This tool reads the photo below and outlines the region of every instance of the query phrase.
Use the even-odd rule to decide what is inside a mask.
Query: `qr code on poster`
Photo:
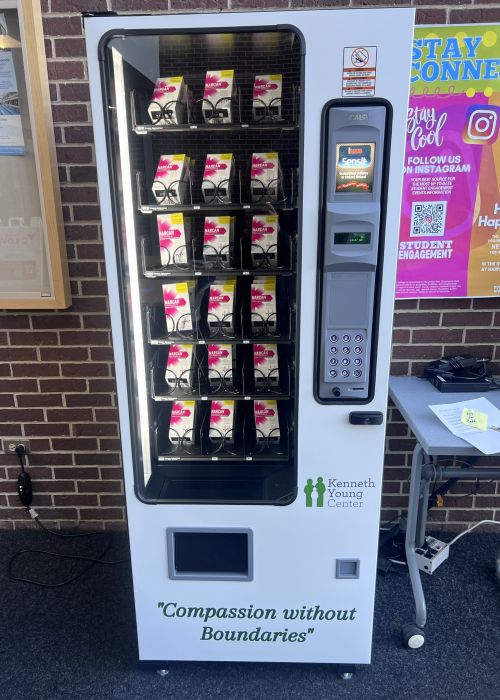
[[[412,202],[412,208],[410,236],[414,237],[421,236],[444,236],[447,201],[433,202]]]

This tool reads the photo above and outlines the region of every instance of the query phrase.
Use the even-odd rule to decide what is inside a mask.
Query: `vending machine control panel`
[[[315,397],[321,403],[351,403],[368,402],[373,392],[375,373],[380,279],[382,274],[383,230],[385,202],[385,177],[390,125],[391,107],[385,100],[336,100],[327,104],[323,112],[322,139],[323,144],[320,213],[316,351],[315,356]]]

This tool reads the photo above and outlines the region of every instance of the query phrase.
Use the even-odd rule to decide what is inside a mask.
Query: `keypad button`
[[[357,354],[361,354],[363,349],[359,346],[355,346],[357,347],[354,347],[354,352]]]
[[[333,354],[337,354],[338,350],[337,346],[331,346],[330,349],[330,353]]]
[[[351,338],[350,339],[350,335],[346,334],[345,333],[342,337],[342,340],[345,342],[349,342]]]
[[[361,334],[356,334],[354,338],[355,342],[359,342],[358,343],[363,341],[363,335]]]
[[[343,366],[344,365],[349,365],[350,363],[350,362],[349,358],[342,358],[341,362]]]
[[[342,353],[347,354],[351,353],[350,352],[350,348],[348,346],[344,346],[342,349]]]
[[[362,359],[360,358],[354,358],[353,363],[355,364],[353,365],[360,366],[362,363]]]
[[[337,365],[338,361],[336,358],[332,357],[329,361],[330,365]]]
[[[354,370],[353,375],[357,378],[361,377],[362,375],[362,371],[358,369],[359,370]]]
[[[338,336],[336,334],[332,334],[331,336],[330,334],[330,341],[334,343],[338,341]]]
[[[331,377],[336,377],[338,373],[337,370],[332,369],[329,373]]]
[[[341,373],[343,377],[349,377],[350,373],[349,370],[344,369]]]

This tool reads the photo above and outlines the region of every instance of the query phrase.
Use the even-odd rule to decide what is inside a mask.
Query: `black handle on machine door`
[[[368,412],[350,412],[349,417],[349,422],[353,425],[381,425],[383,422],[383,413],[379,411],[372,411]]]

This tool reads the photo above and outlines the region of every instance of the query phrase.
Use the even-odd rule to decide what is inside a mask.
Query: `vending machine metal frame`
[[[114,348],[126,496],[140,660],[162,666],[174,660],[307,662],[357,665],[370,662],[387,396],[397,244],[414,10],[413,9],[315,10],[271,12],[90,17],[85,22],[91,96]],[[103,49],[111,44],[118,63],[127,62],[151,84],[158,77],[151,34],[228,36],[241,32],[295,32],[301,36],[303,69],[300,124],[300,227],[299,267],[300,305],[297,309],[297,339],[301,370],[297,374],[298,420],[294,426],[294,453],[297,466],[294,493],[280,503],[268,499],[145,499],[136,472],[151,478],[151,428],[145,403],[146,365],[128,355],[138,332],[143,333],[144,309],[124,298],[122,291],[140,280],[139,249],[133,246],[124,265],[116,264],[122,237],[132,234],[138,204],[128,160],[129,100],[122,85],[112,84],[122,111],[106,97]],[[373,61],[370,80],[351,83],[365,98],[354,104],[349,98],[335,104],[340,118],[376,124],[381,115],[369,110],[387,102],[392,106],[392,137],[383,146],[391,151],[380,221],[385,220],[383,274],[379,285],[380,305],[376,335],[376,376],[361,407],[351,394],[336,396],[332,385],[332,402],[317,399],[318,304],[318,234],[320,219],[322,114],[326,104],[343,97],[345,62],[358,48]],[[329,156],[335,168],[354,165],[356,174],[345,187],[380,193],[383,181],[371,185],[380,155],[371,139],[345,138]],[[342,246],[351,256],[340,270],[343,275],[359,271],[357,261],[376,239],[362,227],[342,225],[337,240],[335,216],[330,230],[322,232],[323,239]],[[350,194],[341,201],[350,202],[348,220],[353,221],[362,208]],[[112,206],[120,200],[124,213],[119,230]],[[365,254],[367,288],[376,270]],[[340,155],[353,146],[356,158],[340,163]],[[368,342],[359,326],[347,326],[345,313],[341,322]],[[107,127],[110,115],[114,125],[111,139]],[[141,377],[138,392],[133,381],[134,373]],[[142,416],[136,423],[131,406]]]

